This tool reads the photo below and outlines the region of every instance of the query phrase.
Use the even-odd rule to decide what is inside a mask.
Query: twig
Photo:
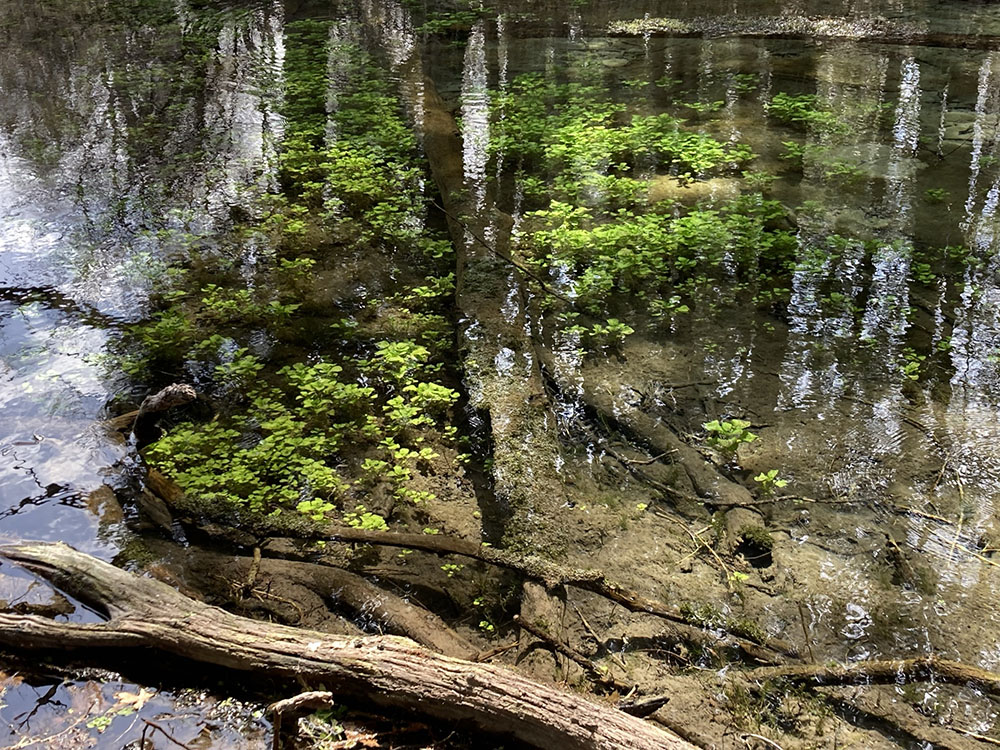
[[[994,746],[1000,746],[1000,740],[967,730],[956,727],[953,729],[961,734],[962,734]]]
[[[574,301],[561,293],[552,289],[546,281],[522,264],[510,257],[504,255],[498,251],[483,238],[471,229],[466,222],[446,209],[435,201],[430,201],[432,205],[461,227],[475,240],[497,258],[511,265],[523,274],[537,282],[547,294],[555,297],[568,304],[573,305]]]
[[[903,681],[916,682],[934,679],[943,683],[959,685],[975,684],[994,695],[1000,695],[1000,674],[931,655],[901,660],[878,660],[857,662],[842,666],[806,665],[755,668],[742,673],[745,677],[755,680],[787,679],[798,683],[810,685],[895,684]]]
[[[944,476],[945,473],[948,468],[952,453],[948,452],[944,458],[940,469],[932,486],[932,491],[936,490]]]
[[[627,464],[639,466],[649,465],[669,455],[678,452],[675,450],[669,450],[645,460],[630,459],[626,457],[622,457],[618,459]]]
[[[261,550],[259,546],[255,546],[253,550],[253,556],[250,564],[246,582],[243,587],[242,595],[245,597],[253,590],[259,570],[261,562]]]
[[[892,505],[891,507],[898,512],[905,514],[909,514],[930,520],[950,525],[952,521],[944,517],[926,512],[915,508],[896,505]]]
[[[753,733],[747,732],[744,737],[750,737],[761,741],[777,750],[783,750],[782,746],[770,739],[761,735]]]
[[[589,636],[594,640],[596,644],[600,647],[603,642],[591,626],[579,608],[573,603],[573,608],[580,619]],[[621,656],[609,650],[608,651],[609,657],[613,659],[623,670],[627,670],[627,666]]]
[[[515,648],[519,645],[517,640],[505,645],[495,647],[480,654],[476,657],[475,661],[479,663],[485,662]]]
[[[162,734],[170,741],[178,746],[187,750],[193,750],[190,746],[179,741],[159,725],[147,719],[142,719],[145,725]]]
[[[634,700],[624,700],[618,703],[618,708],[623,711],[637,717],[644,718],[654,713],[668,703],[671,698],[667,696],[654,696],[649,698]]]
[[[954,560],[954,553],[960,539],[961,534],[964,521],[964,510],[960,510],[960,513],[955,535],[951,543],[949,550],[949,560]]]
[[[798,610],[800,615],[800,620],[806,644],[807,650],[809,654],[810,662],[815,663],[815,659],[811,644],[811,640],[806,623],[803,605],[801,601],[797,601]]]

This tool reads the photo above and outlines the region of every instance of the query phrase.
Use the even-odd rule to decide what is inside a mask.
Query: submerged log
[[[677,636],[689,642],[707,647],[726,645],[714,635],[690,623],[677,608],[644,596],[609,579],[602,571],[568,568],[534,555],[520,553],[450,536],[368,530],[336,525],[302,526],[266,519],[255,519],[256,531],[267,539],[262,548],[265,553],[277,558],[290,558],[287,554],[278,551],[289,538],[375,545],[420,550],[440,555],[451,554],[470,558],[515,572],[526,579],[540,582],[549,590],[562,586],[570,586],[591,592],[616,603],[632,612],[650,614],[671,622]],[[728,642],[759,663],[775,663],[775,655],[798,656],[797,649],[791,644],[772,637],[758,641],[730,632]],[[146,485],[177,512],[199,518],[198,510],[174,482],[154,469],[149,469]],[[216,524],[199,523],[200,530],[227,540],[248,543],[250,534]],[[290,559],[307,559],[304,555]]]
[[[442,656],[403,638],[391,636],[344,637],[246,619],[192,600],[159,581],[141,578],[61,544],[27,544],[0,548],[0,555],[48,579],[67,592],[110,616],[107,622],[82,624],[53,621],[42,617],[0,614],[0,642],[10,647],[52,649],[150,648],[230,669],[319,681],[338,694],[449,721],[470,721],[486,732],[511,735],[534,747],[589,750],[691,750],[695,747],[678,737],[616,709],[529,679],[509,669]]]
[[[726,533],[730,552],[739,553],[745,548],[770,547],[766,542],[769,536],[763,517],[755,508],[755,498],[746,487],[726,477],[719,469],[679,436],[659,418],[638,408],[621,408],[615,401],[615,389],[583,370],[575,370],[567,374],[550,351],[538,348],[542,363],[557,388],[562,388],[567,379],[572,385],[573,390],[584,406],[604,424],[648,447],[653,455],[667,455],[684,470],[697,494],[706,505],[718,507],[724,514]]]
[[[893,684],[907,682],[934,681],[957,685],[974,685],[996,696],[1000,696],[1000,674],[957,662],[930,655],[910,659],[865,661],[844,665],[802,665],[758,668],[744,673],[745,677],[755,680],[771,680],[782,679],[802,684],[817,685],[842,685]]]
[[[240,607],[259,599],[260,603],[286,604],[285,610],[298,608],[293,591],[300,587],[317,597],[317,603],[329,609],[328,603],[354,620],[373,621],[380,632],[408,637],[421,645],[448,656],[472,660],[480,652],[435,614],[377,586],[360,575],[338,567],[285,559],[235,557],[193,549],[189,553],[193,572],[200,577],[219,576],[229,581],[233,603]],[[290,624],[315,624],[301,622],[301,616],[284,620]]]

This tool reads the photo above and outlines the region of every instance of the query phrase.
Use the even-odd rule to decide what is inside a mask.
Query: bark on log
[[[175,383],[165,387],[160,391],[145,398],[138,409],[107,420],[103,423],[108,430],[127,433],[132,431],[139,420],[175,407],[189,404],[197,399],[197,393],[193,387],[187,384],[179,384]]]
[[[44,576],[83,602],[109,614],[108,622],[93,624],[55,622],[41,617],[0,614],[0,642],[15,648],[74,649],[145,647],[236,670],[300,677],[320,681],[340,694],[451,721],[472,721],[484,731],[511,735],[533,747],[590,750],[694,750],[691,744],[630,715],[556,688],[532,681],[509,669],[446,657],[423,648],[408,639],[390,636],[344,637],[249,620],[189,599],[163,583],[133,575],[62,544],[33,544],[0,547],[0,555]]]

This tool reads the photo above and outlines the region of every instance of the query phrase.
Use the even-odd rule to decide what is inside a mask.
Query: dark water
[[[1000,510],[1000,270],[997,208],[1000,203],[1000,50],[851,41],[849,32],[877,20],[914,32],[1000,36],[1000,5],[970,2],[747,2],[499,4],[437,34],[418,29],[451,9],[368,1],[350,9],[315,3],[0,2],[0,538],[63,540],[102,557],[127,562],[135,512],[128,479],[135,451],[109,437],[99,424],[116,398],[131,403],[141,396],[104,356],[124,324],[141,319],[168,266],[191,249],[225,244],[236,208],[275,186],[275,153],[282,140],[284,24],[299,18],[338,18],[374,48],[402,82],[415,56],[463,122],[465,181],[485,215],[496,205],[519,222],[526,211],[516,176],[497,169],[490,148],[503,115],[494,102],[523,73],[595,86],[633,112],[674,114],[721,140],[749,144],[758,156],[752,167],[776,175],[770,194],[795,209],[799,254],[780,313],[750,301],[751,291],[718,287],[688,301],[692,312],[627,339],[624,355],[595,365],[621,385],[615,408],[633,410],[637,392],[660,399],[666,383],[705,379],[706,418],[747,417],[763,439],[742,454],[746,471],[776,469],[803,495],[850,503],[849,508],[807,503],[776,508],[769,521],[780,538],[774,553],[788,572],[775,586],[799,592],[823,657],[838,660],[930,651],[1000,672]],[[611,22],[665,16],[687,19],[820,15],[836,19],[845,38],[823,40],[609,36]],[[776,92],[811,95],[838,119],[836,131],[782,125],[766,112]],[[996,708],[971,690],[937,710],[977,733],[994,730]],[[886,534],[930,578],[919,586],[901,586],[886,572]],[[745,181],[728,177],[703,183],[698,199],[724,198],[748,189]],[[634,175],[670,196],[691,199],[676,182],[650,171]],[[834,256],[815,252],[834,233],[867,240]],[[761,605],[768,627],[786,627],[788,599]],[[781,158],[790,140],[805,146],[801,169]],[[615,307],[643,320],[644,301],[621,298]],[[964,246],[925,267],[925,248]],[[568,355],[559,375],[572,378],[583,363]],[[561,406],[569,423],[583,412],[569,396]],[[32,697],[16,687],[18,711]],[[239,247],[245,260],[263,249]],[[846,181],[831,171],[850,165]]]

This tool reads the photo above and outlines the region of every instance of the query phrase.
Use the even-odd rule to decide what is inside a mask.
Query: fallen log
[[[238,607],[245,600],[286,600],[294,606],[294,596],[285,592],[290,587],[302,586],[325,602],[332,602],[337,610],[344,610],[352,619],[373,621],[381,632],[408,637],[423,646],[455,658],[472,659],[480,652],[437,616],[372,583],[358,574],[334,566],[282,559],[234,557],[199,550],[194,553],[191,572],[199,576],[221,576],[231,584],[242,580],[250,583],[234,591],[233,600]],[[293,619],[289,624],[305,624]]]
[[[83,602],[108,615],[107,622],[86,624],[53,621],[42,617],[0,614],[0,643],[19,649],[151,648],[230,669],[321,681],[334,693],[449,721],[470,721],[486,732],[508,734],[534,747],[589,750],[693,750],[692,744],[623,712],[551,686],[536,682],[508,669],[439,655],[404,638],[389,636],[344,637],[246,619],[193,600],[158,581],[141,578],[61,544],[40,543],[0,547],[0,555],[44,577]]]

